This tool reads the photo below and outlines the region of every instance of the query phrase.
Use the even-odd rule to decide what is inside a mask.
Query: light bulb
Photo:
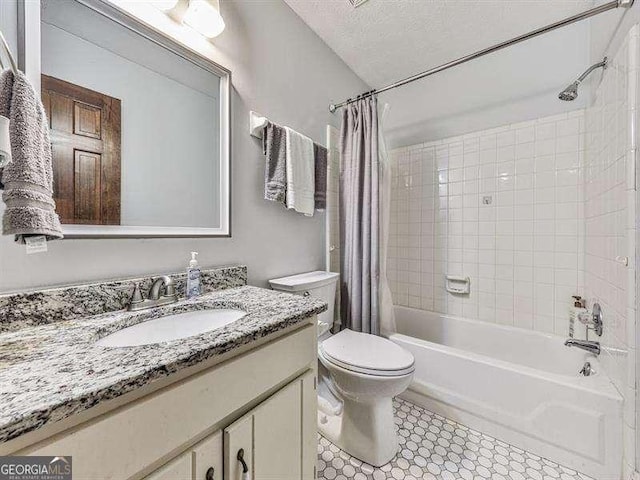
[[[225,29],[225,24],[220,14],[218,1],[200,0],[190,0],[188,8],[182,21],[203,35],[209,38],[213,38],[219,35]]]

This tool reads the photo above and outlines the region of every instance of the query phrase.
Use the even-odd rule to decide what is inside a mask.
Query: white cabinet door
[[[297,480],[310,480],[314,478],[316,448],[316,438],[315,417],[316,413],[315,372],[309,371],[276,393],[229,427],[224,431],[225,471],[225,480]],[[243,478],[243,467],[237,456],[241,448],[244,453],[244,459],[250,471],[248,477]]]
[[[223,480],[223,440],[222,431],[218,431],[203,440],[193,447],[193,464],[194,480]]]
[[[192,456],[191,452],[186,452],[163,466],[145,478],[144,480],[192,480]]]

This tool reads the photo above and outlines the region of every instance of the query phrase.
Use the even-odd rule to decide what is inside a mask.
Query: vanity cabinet
[[[244,467],[238,457],[240,451],[251,480],[313,480],[315,476],[316,437],[315,428],[316,407],[315,378],[314,371],[310,371],[293,381],[226,428],[211,435],[197,444],[190,450],[178,456],[145,478],[146,480],[243,480]]]
[[[223,476],[223,438],[222,431],[218,431],[197,444],[191,449],[170,461],[143,479],[145,480],[222,480]]]
[[[190,480],[192,475],[192,457],[190,452],[181,455],[159,469],[144,479],[146,480]]]
[[[223,480],[223,435],[221,430],[206,438],[199,443],[193,448],[192,455],[192,469],[194,476],[194,480]]]
[[[236,453],[243,447],[250,472],[250,480],[313,480],[317,455],[316,410],[316,379],[317,345],[316,316],[307,322],[255,345],[249,345],[243,350],[212,365],[199,365],[199,371],[167,378],[168,383],[143,396],[137,392],[117,398],[111,410],[105,411],[106,405],[95,407],[94,417],[80,422],[54,425],[58,432],[50,433],[42,440],[29,442],[16,449],[5,443],[1,454],[24,455],[65,455],[73,457],[73,478],[80,480],[143,480],[242,480]],[[42,436],[47,435],[47,426],[36,433]],[[214,469],[213,479],[206,477],[210,468]]]
[[[238,459],[238,452],[242,451],[244,459],[252,480],[295,480],[299,479],[312,480],[315,475],[316,436],[315,429],[316,416],[315,375],[311,371],[284,388],[224,430],[225,473],[224,480],[242,479],[243,465]]]

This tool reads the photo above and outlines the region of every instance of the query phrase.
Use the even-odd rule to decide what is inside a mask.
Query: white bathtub
[[[415,377],[410,389],[401,396],[408,400],[485,433],[601,480],[620,480],[622,456],[622,399],[607,377],[601,372],[596,358],[579,349],[565,347],[563,338],[522,329],[454,317],[403,307],[395,307],[398,332],[388,338],[412,352],[416,361]],[[590,361],[597,374],[586,378],[578,373],[585,361]]]

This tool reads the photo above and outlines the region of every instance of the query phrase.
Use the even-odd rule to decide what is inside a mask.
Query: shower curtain
[[[388,325],[392,319],[388,303],[390,295],[386,281],[386,261],[381,259],[386,253],[386,231],[381,232],[381,220],[388,220],[388,208],[389,194],[382,192],[383,187],[390,188],[387,153],[379,128],[377,100],[374,96],[349,104],[343,111],[340,139],[341,168],[340,175],[340,200],[341,319],[346,327],[356,331],[374,334],[384,333],[390,329]]]

